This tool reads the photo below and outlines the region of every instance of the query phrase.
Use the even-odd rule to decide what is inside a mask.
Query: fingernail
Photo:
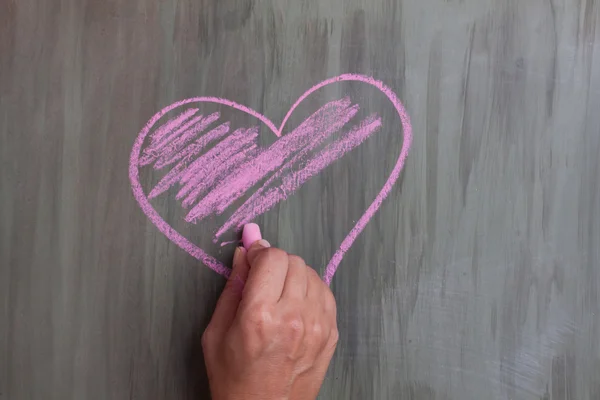
[[[265,248],[267,248],[271,247],[270,243],[266,240],[262,239],[257,242],[260,246],[261,246]]]

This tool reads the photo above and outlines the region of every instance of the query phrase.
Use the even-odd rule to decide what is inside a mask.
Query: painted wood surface
[[[431,0],[409,1],[379,0],[264,1],[148,0],[1,0],[0,9],[0,399],[208,399],[200,339],[225,280],[168,240],[145,216],[132,195],[128,172],[129,155],[137,135],[154,113],[176,101],[196,96],[220,96],[245,105],[280,122],[294,101],[314,84],[342,73],[359,73],[381,80],[399,96],[411,116],[414,138],[408,160],[396,186],[342,261],[331,285],[337,300],[340,343],[319,398],[328,399],[476,400],[481,399],[600,400],[600,3],[594,0]],[[257,220],[271,243],[302,256],[321,272],[355,221],[374,198],[398,156],[402,141],[397,122],[308,182],[298,193]],[[362,86],[346,85],[324,94],[308,106],[348,96],[387,117],[393,114],[387,102]],[[210,244],[217,224],[184,228],[194,241]],[[181,210],[173,194],[159,200],[160,211],[174,218]],[[210,250],[226,264],[233,248],[216,246]],[[261,132],[260,143],[271,143]]]

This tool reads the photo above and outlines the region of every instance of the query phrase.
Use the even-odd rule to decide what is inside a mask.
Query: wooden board
[[[215,96],[244,104],[279,124],[297,98],[319,81],[351,72],[376,78],[397,94],[411,117],[414,139],[404,170],[386,200],[343,258],[331,285],[338,302],[340,343],[320,395],[324,399],[467,400],[471,399],[600,400],[600,3],[593,0],[431,0],[409,1],[380,0],[262,1],[238,0],[62,0],[2,0],[0,8],[0,399],[208,399],[200,339],[225,280],[164,236],[145,216],[132,193],[129,172],[130,152],[138,134],[153,115],[176,101],[197,96]],[[320,273],[384,184],[399,155],[405,136],[390,101],[367,85],[348,83],[325,89],[302,104],[290,120],[290,130],[322,104],[346,97],[385,119],[380,132],[309,181],[293,195],[257,219],[270,243],[305,257]],[[212,243],[221,218],[212,216],[198,225],[182,224],[185,235],[227,265],[234,247]],[[182,221],[177,191],[170,191],[154,203],[167,222]],[[140,176],[145,191],[162,172],[144,170]],[[276,140],[263,125],[258,140],[263,147]],[[248,127],[257,121],[231,114],[232,123]]]

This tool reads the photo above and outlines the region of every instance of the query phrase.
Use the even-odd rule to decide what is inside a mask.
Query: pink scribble
[[[184,150],[186,146],[215,121],[219,119],[219,113],[214,113],[196,123],[188,129],[183,131],[178,138],[173,141],[159,150],[160,155],[154,166],[155,169],[160,169],[177,161],[183,157],[186,152]],[[228,128],[228,124],[221,125],[221,132],[217,131],[216,135],[213,133],[212,137],[219,137],[220,133],[224,134],[229,130],[224,128]],[[202,136],[199,141],[208,144],[206,136]]]
[[[181,136],[188,137],[189,135],[188,130],[198,123],[202,121],[203,117],[202,115],[195,117],[188,121],[182,126],[170,134],[165,136],[154,144],[152,144],[145,150],[141,160],[140,161],[140,166],[148,165],[155,161],[164,154],[170,151],[176,139]]]
[[[258,130],[254,129],[249,135],[246,129],[238,129],[230,136],[218,144],[205,154],[201,156],[188,165],[188,159],[183,160],[177,165],[164,177],[161,180],[149,194],[149,198],[151,199],[161,194],[167,190],[173,185],[179,181],[186,183],[191,179],[195,182],[205,179],[210,173],[214,172],[214,166],[219,166],[226,162],[236,153],[245,150],[253,144],[258,135]],[[186,187],[177,195],[178,200],[185,195],[183,191]],[[219,176],[214,176],[215,179]]]
[[[187,110],[180,114],[176,117],[168,121],[153,133],[150,135],[151,139],[151,145],[155,145],[162,140],[165,136],[170,134],[182,124],[197,112],[200,110],[196,108],[192,108]]]
[[[301,169],[290,173],[282,177],[282,184],[277,187],[268,187],[268,182],[238,209],[215,234],[217,238],[233,227],[241,228],[245,224],[268,211],[275,205],[290,196],[312,177],[348,152],[360,145],[373,133],[381,127],[381,120],[372,115],[337,141],[327,146],[315,156],[306,162]]]
[[[323,279],[329,285],[344,255],[379,208],[398,179],[403,167],[412,142],[412,130],[409,117],[395,93],[381,82],[369,77],[353,74],[345,74],[324,81],[305,92],[292,106],[278,128],[265,116],[243,105],[224,99],[212,97],[200,97],[188,99],[172,104],[153,116],[138,136],[132,148],[129,171],[134,196],[152,223],[174,243],[221,275],[229,277],[231,270],[176,231],[157,213],[148,200],[177,183],[185,185],[192,181],[188,189],[178,194],[180,199],[187,195],[184,201],[188,205],[198,201],[185,219],[189,221],[199,220],[210,213],[221,213],[253,186],[263,179],[268,179],[229,219],[218,232],[222,233],[226,230],[225,226],[236,227],[246,221],[263,213],[298,189],[302,184],[361,143],[382,125],[380,118],[371,116],[340,138],[327,145],[314,156],[303,162],[304,157],[323,143],[325,139],[352,119],[358,110],[358,105],[350,107],[350,101],[345,99],[329,103],[312,116],[329,106],[329,116],[319,119],[308,119],[296,129],[282,137],[282,131],[291,115],[300,103],[314,92],[330,84],[347,81],[361,82],[373,86],[383,93],[395,107],[402,124],[403,142],[399,157],[386,182],[371,204],[342,242],[326,267]],[[222,156],[220,165],[211,158],[213,169],[208,168],[188,169],[199,159],[209,154],[211,150],[194,161],[208,143],[198,143],[211,132],[188,144],[201,133],[198,126],[205,121],[201,116],[192,118],[198,109],[189,109],[170,120],[154,132],[150,133],[156,123],[170,111],[190,103],[214,103],[227,106],[254,116],[271,130],[274,135],[281,138],[266,150],[257,150],[255,138],[245,141],[227,158]],[[160,160],[160,167],[179,162],[147,196],[139,182],[139,168]],[[223,138],[228,132],[219,131],[218,135],[212,131],[214,136],[211,141]],[[152,139],[142,155],[142,149],[148,135]],[[245,133],[249,136],[258,133],[249,128]],[[276,179],[280,181],[279,186],[272,186]],[[204,178],[197,180],[196,171]],[[209,179],[212,183],[208,184],[202,179]]]
[[[225,180],[241,163],[251,159],[250,155],[255,156],[256,142],[258,135],[258,128],[252,128],[247,130],[241,130],[242,137],[233,140],[232,145],[225,145],[224,148],[210,159],[200,162],[197,166],[191,165],[188,172],[187,170],[182,176],[183,188],[178,192],[177,197],[179,199],[187,195],[183,203],[183,207],[190,207],[197,195],[207,190],[216,184],[219,179],[219,184]],[[220,143],[212,150],[218,150],[221,145]],[[210,155],[209,151],[206,156]]]
[[[186,164],[205,149],[211,143],[224,137],[229,131],[230,127],[230,123],[226,122],[213,129],[199,138],[192,144],[188,146],[182,151],[173,154],[171,158],[165,160],[163,165],[168,166],[180,160],[183,160],[183,164]],[[159,169],[163,167],[158,160],[155,166],[155,169]]]
[[[270,173],[276,170],[291,156],[297,151],[308,145],[313,147],[319,144],[326,138],[346,124],[358,111],[358,106],[350,106],[350,99],[345,99],[329,103],[316,112],[298,127],[278,140],[265,151],[261,153],[254,159],[247,162],[236,169],[194,207],[184,219],[188,222],[194,222],[207,216],[213,212],[221,213],[235,201],[241,197],[247,190]]]

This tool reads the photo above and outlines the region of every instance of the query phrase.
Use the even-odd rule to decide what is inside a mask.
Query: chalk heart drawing
[[[193,224],[211,215],[221,214],[246,194],[250,195],[215,233],[215,242],[227,231],[239,229],[287,198],[311,178],[353,149],[360,145],[384,124],[375,112],[352,126],[351,120],[358,113],[359,105],[346,98],[327,103],[292,130],[282,136],[286,123],[298,105],[314,92],[328,85],[340,82],[361,82],[376,88],[388,98],[398,113],[403,128],[397,134],[403,134],[402,147],[397,161],[385,183],[373,201],[342,242],[327,265],[323,279],[329,285],[344,255],[379,208],[399,178],[412,142],[412,131],[409,117],[402,103],[391,89],[375,78],[354,74],[345,74],[324,81],[306,91],[291,107],[278,128],[268,117],[245,106],[223,98],[199,97],[182,100],[165,108],[152,117],[136,138],[131,152],[129,172],[133,193],[144,213],[160,231],[181,248],[224,277],[230,277],[230,269],[170,226],[151,205],[150,201],[177,185],[179,189],[176,197],[188,211],[184,221]],[[257,146],[259,127],[241,128],[230,133],[230,122],[219,122],[219,112],[201,116],[197,107],[203,103],[212,103],[230,107],[254,117],[265,125],[278,139],[266,149]],[[145,193],[140,182],[140,168],[150,167],[168,171],[149,192]],[[157,126],[163,116],[178,108],[183,111],[161,125]]]

